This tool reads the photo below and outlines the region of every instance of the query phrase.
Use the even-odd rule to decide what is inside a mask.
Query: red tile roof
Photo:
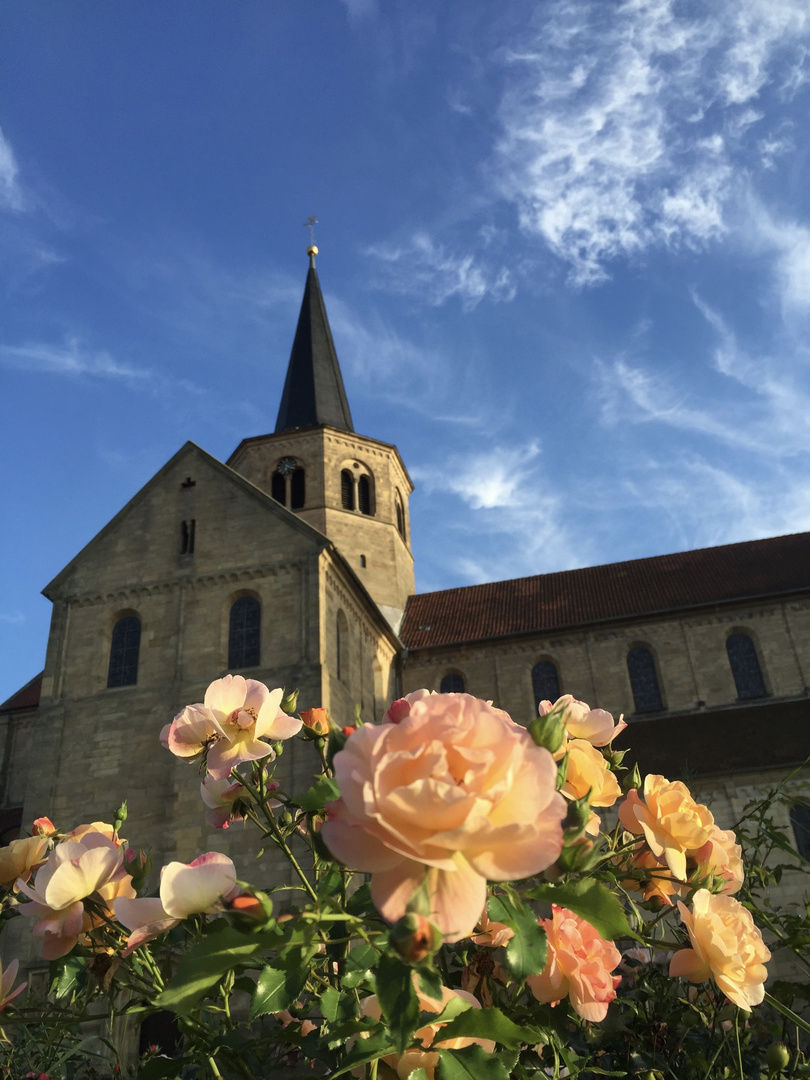
[[[810,590],[810,532],[598,566],[410,596],[399,636],[410,650],[522,633],[541,632],[594,623]]]
[[[40,673],[33,679],[0,705],[0,713],[3,713],[38,707],[40,700],[43,673]]]

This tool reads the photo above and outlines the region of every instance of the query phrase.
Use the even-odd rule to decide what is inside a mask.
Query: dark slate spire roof
[[[326,425],[352,432],[354,428],[315,266],[317,250],[314,246],[309,249],[310,265],[275,429],[276,434],[301,428]]]

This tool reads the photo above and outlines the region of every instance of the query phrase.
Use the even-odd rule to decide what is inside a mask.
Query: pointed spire
[[[319,249],[313,243],[308,250],[310,264],[275,429],[276,434],[301,428],[326,425],[349,431],[354,430],[347,398],[315,266],[315,256]]]

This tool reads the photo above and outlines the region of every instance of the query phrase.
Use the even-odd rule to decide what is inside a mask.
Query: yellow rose
[[[621,790],[616,776],[611,772],[603,755],[590,742],[583,739],[571,739],[564,748],[569,754],[565,785],[561,788],[564,795],[573,799],[584,798],[590,790],[589,805],[603,807],[612,806],[621,795]]]
[[[681,781],[671,782],[659,775],[651,774],[645,778],[642,802],[637,789],[632,789],[619,809],[619,819],[624,828],[637,835],[643,834],[653,854],[659,858],[663,856],[673,875],[680,881],[686,881],[686,853],[700,849],[710,838],[715,820],[708,808],[695,802],[685,785]]]
[[[678,951],[671,959],[669,976],[682,976],[693,982],[701,982],[711,977],[730,1001],[742,1008],[750,1010],[752,1006],[761,1003],[764,997],[764,983],[767,976],[765,964],[772,957],[749,911],[731,896],[713,894],[702,888],[694,894],[692,914],[680,900],[678,904],[682,922],[686,926],[692,948]]]
[[[9,845],[0,849],[0,886],[12,886],[19,878],[27,883],[34,869],[43,861],[48,845],[48,838],[38,835],[28,838],[23,838],[12,841]]]

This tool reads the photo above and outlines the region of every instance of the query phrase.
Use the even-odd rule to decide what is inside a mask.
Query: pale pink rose
[[[0,963],[0,1012],[17,996],[28,986],[27,981],[22,983],[12,990],[13,984],[16,978],[19,964],[19,960],[15,959],[4,969]]]
[[[27,838],[21,838],[13,841],[7,846],[0,848],[0,885],[7,887],[13,885],[19,879],[27,882],[36,868],[43,863],[48,846],[48,837],[38,835]]]
[[[117,883],[129,879],[124,870],[122,853],[111,840],[99,833],[89,832],[79,841],[67,840],[53,850],[45,863],[37,872],[33,887],[18,879],[17,888],[33,902],[19,904],[19,913],[38,920],[32,931],[35,936],[44,938],[43,957],[50,960],[66,955],[74,946],[85,926],[83,899],[102,891],[105,886],[117,887]]]
[[[128,955],[133,949],[165,932],[190,915],[208,913],[219,910],[221,900],[229,895],[236,888],[236,871],[232,860],[219,852],[210,852],[200,856],[188,865],[173,861],[162,868],[160,878],[160,897],[156,898],[116,899],[113,904],[116,919],[131,932],[124,955]]]
[[[669,969],[670,976],[682,976],[696,983],[712,978],[723,993],[738,1007],[748,1010],[764,1000],[764,983],[767,976],[765,964],[772,957],[749,911],[731,896],[713,894],[704,888],[694,893],[692,914],[682,902],[678,903],[681,919],[687,930],[692,948],[677,951],[672,958]]]
[[[622,960],[620,951],[610,942],[603,940],[592,925],[569,910],[552,905],[552,919],[539,919],[547,934],[548,950],[547,962],[542,973],[529,977],[526,981],[537,1000],[554,1006],[567,996],[578,1015],[589,1021],[598,1022],[605,1019],[610,1002],[614,1000],[621,977],[610,975]]]
[[[202,800],[209,809],[205,816],[209,825],[215,828],[224,829],[228,828],[230,821],[240,822],[244,820],[243,816],[234,813],[234,804],[246,793],[243,785],[237,781],[233,782],[229,777],[218,779],[208,775],[202,780],[200,787]]]
[[[176,756],[188,759],[193,758],[201,754],[207,746],[221,737],[221,733],[212,715],[203,703],[197,703],[183,708],[175,717],[171,724],[164,727],[160,735],[161,744]]]
[[[619,819],[624,828],[635,834],[643,834],[653,854],[659,858],[663,857],[672,873],[679,881],[686,881],[686,854],[702,847],[710,837],[714,819],[708,808],[695,802],[685,785],[681,781],[671,782],[661,775],[647,774],[644,783],[644,801],[640,797],[637,789],[632,788],[619,808]]]
[[[411,705],[409,714],[398,723],[360,727],[333,760],[341,798],[328,806],[321,836],[337,859],[371,875],[372,898],[380,913],[392,923],[403,916],[416,890],[426,887],[430,902],[429,916],[451,943],[470,935],[486,903],[486,880],[515,880],[536,874],[556,861],[562,848],[562,821],[566,813],[565,799],[555,790],[556,767],[549,752],[535,745],[528,733],[504,713],[467,694],[427,695]]]
[[[421,1047],[409,1048],[400,1055],[394,1053],[384,1056],[381,1060],[394,1071],[399,1080],[405,1080],[416,1069],[423,1068],[429,1080],[434,1080],[440,1049],[460,1049],[475,1044],[480,1045],[489,1054],[494,1053],[495,1043],[491,1040],[472,1037],[460,1037],[442,1040],[440,1036],[444,1024],[429,1024],[417,1030],[413,1038],[421,1043]],[[417,985],[416,990],[421,1012],[440,1014],[453,998],[460,998],[469,1003],[473,1009],[480,1009],[481,1005],[472,995],[462,990],[454,991],[442,986],[442,1000],[426,996]],[[360,1003],[361,1015],[377,1020],[381,1019],[381,1009],[376,995],[363,999]]]
[[[565,722],[568,737],[572,739],[584,739],[594,746],[599,747],[607,745],[628,726],[622,717],[616,722],[611,713],[601,709],[591,709],[587,703],[577,700],[571,695],[563,695],[552,704],[548,699],[539,703],[538,712],[540,716],[548,715],[551,711],[561,712]]]
[[[721,830],[715,823],[712,827],[709,838],[701,848],[689,854],[697,862],[699,874],[712,874],[725,880],[722,892],[729,895],[737,894],[744,881],[744,868],[741,856],[743,851],[736,841],[736,836],[732,830]]]
[[[420,689],[409,694],[393,702],[382,718],[382,723],[399,723],[409,715],[411,706],[417,702],[431,696],[435,696],[436,692],[425,689]]]
[[[302,726],[301,720],[287,715],[280,709],[283,693],[281,688],[271,691],[262,683],[236,675],[228,675],[210,684],[206,692],[204,705],[222,737],[209,750],[207,764],[209,773],[216,778],[226,778],[235,766],[244,762],[262,759],[274,752],[264,739],[283,740],[295,735]]]
[[[561,750],[561,757],[566,751],[569,756],[565,782],[562,791],[565,796],[572,799],[580,799],[588,796],[589,805],[603,807],[612,806],[621,795],[621,789],[614,773],[610,770],[607,762],[602,753],[589,742],[583,739],[570,739]]]

